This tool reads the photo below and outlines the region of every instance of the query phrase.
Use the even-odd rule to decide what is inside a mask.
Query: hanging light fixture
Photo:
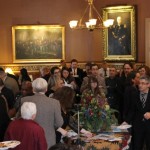
[[[83,14],[80,20],[79,21],[77,20],[73,20],[69,22],[70,28],[75,29],[88,29],[89,31],[93,31],[95,29],[100,29],[107,28],[112,25],[113,25],[114,20],[113,19],[109,19],[105,21],[104,22],[101,16],[98,12],[93,3],[93,0],[86,0],[88,1],[88,5]],[[86,14],[88,13],[88,18],[86,18]]]
[[[12,69],[8,67],[5,69],[5,73],[13,74],[14,76],[14,73]]]

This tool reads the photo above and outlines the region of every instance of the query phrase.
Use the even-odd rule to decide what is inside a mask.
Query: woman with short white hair
[[[22,115],[20,119],[17,119],[11,122],[5,134],[5,140],[16,140],[22,142],[15,148],[13,149],[17,150],[47,150],[47,145],[44,131],[42,127],[34,121],[32,120],[35,118],[37,110],[36,111],[36,106],[34,103],[30,102],[24,102],[21,107],[21,115]]]
[[[36,110],[36,105],[34,103],[30,102],[24,102],[22,106],[21,107],[21,117],[24,119],[30,120],[28,119],[34,120],[34,119],[36,115],[37,109]]]

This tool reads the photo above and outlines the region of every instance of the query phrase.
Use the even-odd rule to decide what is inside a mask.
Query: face
[[[93,81],[91,81],[91,88],[94,89],[97,87],[97,82]]]
[[[141,76],[145,76],[146,75],[146,71],[145,68],[141,68],[140,70],[139,68],[139,72]]]
[[[114,68],[110,68],[109,71],[109,76],[111,77],[115,77],[116,75],[116,69]]]
[[[60,73],[60,70],[59,69],[55,69],[54,71],[54,75],[58,76],[62,75]]]
[[[49,70],[47,68],[43,68],[45,69],[40,70],[41,76],[44,76],[49,73]]]
[[[124,72],[126,76],[128,74],[134,69],[131,68],[129,64],[125,64],[123,70],[124,68]]]
[[[86,69],[87,74],[91,74],[90,66],[85,66],[85,71]]]
[[[149,89],[150,85],[150,83],[147,83],[149,82],[144,79],[140,79],[139,84],[139,88],[140,92],[147,93]]]
[[[102,66],[102,68],[106,69],[108,67],[107,63],[103,63]]]
[[[135,85],[139,85],[140,78],[140,74],[138,73],[136,73],[136,75],[134,79],[133,78],[133,82]]]
[[[69,76],[69,72],[67,70],[63,70],[62,74],[64,78],[67,78]]]
[[[71,65],[73,69],[76,69],[78,67],[78,63],[76,62],[72,62]]]
[[[26,96],[32,93],[32,87],[26,86],[28,85],[22,85],[21,90],[22,95],[25,96]]]
[[[121,24],[121,17],[117,17],[117,20],[118,24]]]
[[[57,83],[57,87],[60,88],[64,86],[64,82],[61,78]]]
[[[94,74],[95,76],[98,75],[98,66],[92,66],[91,72],[93,76]]]
[[[63,62],[62,60],[61,65],[65,67],[66,66],[66,62],[64,60]]]

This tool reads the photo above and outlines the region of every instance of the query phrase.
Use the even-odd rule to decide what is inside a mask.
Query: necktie
[[[76,75],[76,70],[74,68],[74,75]]]
[[[141,94],[141,100],[143,108],[145,107],[145,104],[146,100],[144,96],[145,96],[145,93]]]
[[[104,77],[108,76],[107,75],[107,71],[108,70],[104,69]]]

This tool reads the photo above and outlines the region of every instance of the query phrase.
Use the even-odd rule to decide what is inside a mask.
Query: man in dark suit
[[[72,59],[71,62],[71,68],[69,68],[69,70],[73,77],[74,77],[77,84],[80,89],[83,79],[83,70],[79,68],[78,67],[78,61],[76,59]]]
[[[7,106],[5,105],[7,105],[5,100],[4,99],[1,95],[0,93],[0,142],[3,141],[4,135],[10,121],[10,119],[7,112]]]
[[[142,150],[144,143],[145,140],[146,144],[147,150],[150,150],[150,93],[149,89],[150,85],[150,78],[148,77],[142,77],[140,80],[139,88],[140,92],[139,94],[139,98],[136,104],[136,114],[134,118],[133,127],[133,134],[134,150]]]
[[[10,117],[13,117],[15,113],[14,110],[14,106],[15,100],[14,95],[12,91],[13,90],[11,90],[5,86],[4,85],[4,84],[1,78],[0,79],[0,92],[5,98],[8,105],[8,113]]]
[[[118,77],[116,76],[117,72],[115,66],[110,66],[109,71],[109,77],[106,77],[105,80],[106,85],[107,89],[107,95],[106,93],[107,100],[111,108],[115,109],[119,111],[119,106],[118,93],[117,89],[118,83]]]
[[[128,114],[130,114],[128,117],[128,121],[125,121],[129,123],[129,121],[132,120],[133,124],[133,150],[142,150],[143,148],[144,142],[146,145],[146,149],[149,150],[150,150],[150,89],[149,91],[150,85],[150,77],[145,76],[140,78],[139,88],[139,92],[136,97],[135,95],[134,101],[135,103],[133,104],[131,112]],[[130,120],[129,119],[130,117]]]

